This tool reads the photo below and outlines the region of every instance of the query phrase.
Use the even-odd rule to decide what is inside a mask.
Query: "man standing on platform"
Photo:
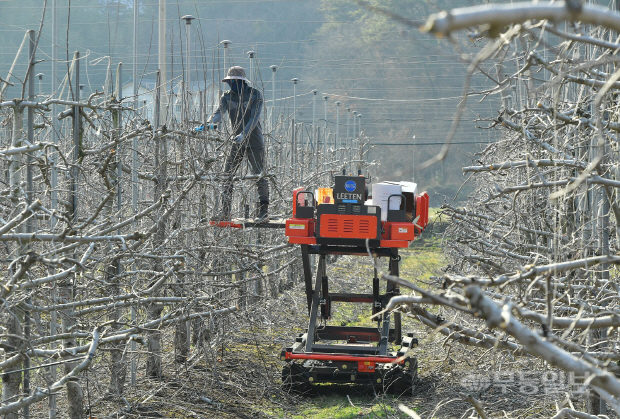
[[[230,221],[233,186],[233,178],[246,155],[253,175],[262,175],[257,181],[257,185],[259,200],[258,216],[253,221],[259,223],[268,222],[269,188],[267,179],[263,177],[264,163],[264,145],[260,119],[263,102],[262,93],[249,85],[249,81],[246,77],[244,68],[235,65],[228,70],[228,74],[222,81],[230,85],[230,90],[223,93],[217,110],[207,122],[207,126],[213,128],[215,124],[221,121],[223,113],[227,112],[233,130],[233,143],[226,161],[224,172],[225,178],[221,196],[219,213],[213,217],[211,221]],[[195,129],[201,131],[205,129],[204,125]]]

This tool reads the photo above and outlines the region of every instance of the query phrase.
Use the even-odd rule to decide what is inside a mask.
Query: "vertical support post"
[[[79,172],[78,167],[80,147],[80,106],[75,104],[73,111],[73,146],[72,161],[73,165],[71,169],[71,185],[72,221],[77,224],[78,216],[78,208],[77,185]],[[79,76],[80,60],[80,55],[78,51],[76,51],[74,57],[74,101],[78,103],[80,99]]]
[[[359,134],[358,136],[361,138],[362,132],[362,126],[361,128],[362,120],[362,114],[358,114],[359,122],[358,124]]]
[[[133,5],[134,18],[133,37],[133,81],[134,109],[137,113],[138,107],[138,64],[137,60],[138,50],[139,9],[139,0],[134,0]],[[132,215],[137,214],[138,206],[137,207],[138,195],[138,138],[136,135],[132,140],[132,169],[131,173],[132,179]],[[132,340],[130,346],[131,351],[130,362],[130,382],[133,388],[136,378],[136,362],[135,358],[136,346],[136,342]],[[136,308],[133,304],[131,307],[131,323],[135,324],[137,316]],[[134,262],[132,270],[136,270],[136,265]],[[134,282],[135,276],[131,282]]]
[[[182,123],[188,123],[190,117],[189,113],[193,102],[192,98],[191,71],[191,21],[196,18],[191,15],[186,15],[182,17],[186,23],[186,59],[184,77],[184,83],[185,89],[181,90],[182,98],[183,114]]]
[[[21,196],[21,180],[22,158],[21,154],[9,156],[9,172],[10,194],[11,205],[15,208],[19,203]],[[9,345],[15,348],[20,348],[23,344],[21,337],[23,332],[23,312],[16,306],[15,316],[8,316],[5,324],[6,332],[9,335],[6,340]],[[21,372],[11,372],[2,375],[2,403],[9,403],[13,401],[19,396],[22,377]],[[11,147],[18,147],[23,145],[23,108],[19,103],[13,108],[14,114]],[[17,349],[5,352],[5,360],[17,354]],[[11,412],[4,417],[7,419],[18,419],[18,412]],[[23,224],[16,227],[18,233],[25,233],[25,227]],[[19,371],[24,363],[20,362],[10,369]],[[20,246],[19,253],[21,255],[25,254],[25,249]]]
[[[157,178],[156,183],[154,197],[155,202],[163,198],[167,187],[167,145],[165,132],[160,131],[161,119],[160,121],[161,103],[161,70],[158,70],[157,75],[155,107],[155,119],[156,135],[154,136],[155,142],[155,169]],[[161,335],[159,331],[149,331],[147,340],[148,350],[146,369],[146,375],[150,377],[156,377],[158,378],[162,376],[161,356]],[[154,236],[154,248],[158,249],[165,239],[166,235],[166,224],[161,218],[164,211],[160,208],[156,216],[157,220],[157,230]],[[161,316],[162,306],[158,304],[152,304],[148,307],[147,317],[151,320],[157,319]],[[158,272],[163,272],[164,267],[161,259],[154,259],[153,269]]]
[[[79,213],[77,192],[78,186],[78,182],[81,140],[81,117],[79,103],[73,107],[73,139],[72,168],[70,174],[70,189],[72,208],[72,220],[74,224],[77,223]],[[77,419],[82,417],[83,409],[83,394],[81,386],[77,378],[73,378],[67,382],[68,417],[72,419]],[[76,103],[80,102],[80,55],[77,50],[74,55],[73,69],[74,86],[73,91],[74,95],[73,98]],[[65,333],[72,329],[76,322],[73,310],[70,308],[61,312],[62,331]],[[60,287],[60,296],[61,303],[68,303],[73,300],[74,288],[75,285],[65,281]],[[73,338],[63,340],[65,347],[70,348],[77,346],[77,339]],[[67,362],[64,367],[65,373],[68,373],[76,367],[77,362]]]
[[[400,257],[398,253],[398,248],[392,248],[391,251],[390,261],[389,265],[390,275],[399,276],[399,267]],[[401,317],[401,313],[397,311],[393,311],[394,318],[395,340],[395,344],[399,344],[402,340]],[[400,295],[400,290],[398,286],[388,281],[387,290],[388,293],[393,293],[393,295]]]
[[[345,154],[347,149],[348,151],[349,149],[349,162],[351,165],[351,170],[352,168],[352,143],[350,140],[350,123],[351,109],[352,108],[348,107],[346,108],[347,112],[347,118],[346,129],[347,131],[345,143]]]
[[[357,117],[357,111],[353,111],[353,126],[352,128],[353,138],[357,137],[356,125]],[[353,142],[352,140],[352,144],[353,146]]]
[[[378,272],[376,267],[377,265],[377,257],[373,255],[373,266],[374,264],[373,273],[374,271],[373,280],[373,304],[372,311],[373,315],[381,311],[382,310],[380,298],[380,282],[378,276]]]
[[[270,66],[272,70],[272,97],[271,118],[271,128],[272,132],[275,128],[275,83],[276,73],[278,69],[278,66],[274,65]]]
[[[28,80],[28,100],[34,103],[35,99],[34,85],[35,83],[34,71],[35,63],[35,33],[32,29],[28,31],[29,39],[29,65],[27,73]],[[33,190],[32,155],[28,152],[27,157],[26,175],[27,179],[26,202],[28,207],[32,204]],[[30,361],[29,357],[25,357],[23,365],[24,369],[23,378],[23,392],[26,397],[30,395]],[[27,112],[27,137],[29,145],[34,143],[34,108],[29,106]],[[31,329],[30,326],[30,310],[24,311],[24,336],[25,342],[29,342]],[[33,230],[34,217],[30,217],[26,223],[26,232],[32,234]],[[29,419],[29,407],[28,405],[23,408],[23,418]],[[31,305],[30,288],[25,291],[27,291],[26,304]],[[30,251],[30,245],[27,245],[28,251]]]
[[[303,123],[304,122],[300,123],[300,128],[298,131],[299,134],[300,156],[301,157],[298,161],[298,165],[300,168],[300,176],[299,178],[302,185],[303,185],[304,181],[304,166],[305,162],[304,155],[304,134]],[[297,152],[296,154],[296,161],[297,159]]]
[[[316,158],[315,165],[315,170],[317,173],[320,169],[319,164],[319,154],[320,156],[319,149],[320,128],[321,127],[316,127],[313,131],[314,142],[315,146],[315,154]],[[318,184],[318,180],[317,178],[317,182]]]
[[[315,90],[312,90],[313,95],[312,102],[313,109],[312,110],[312,132],[316,131],[315,130],[316,124],[315,126],[316,116],[316,95],[317,97],[318,90],[314,89]]]
[[[291,152],[290,150],[291,156],[290,155],[291,161],[290,160],[291,168],[293,171],[295,167],[296,157],[295,153],[296,149],[296,142],[295,144],[296,138],[296,129],[295,122],[293,119],[291,122]]]
[[[42,80],[45,74],[43,73],[39,73],[37,74],[38,82],[38,96],[41,97],[42,97],[43,93]]]
[[[605,192],[604,187],[600,187],[600,199],[598,202],[599,224],[598,245],[598,253],[601,255],[610,255],[609,240],[609,221],[610,203],[607,195]],[[610,280],[609,264],[601,264],[599,276],[602,284],[606,283]],[[607,405],[605,400],[603,397],[599,397],[599,415],[603,415],[607,413]],[[606,341],[608,336],[607,329],[601,329],[600,332],[601,336],[600,337],[601,341]],[[609,156],[609,148],[605,145],[603,145],[602,155]],[[608,302],[604,302],[600,305],[607,306]],[[609,343],[603,346],[609,347]]]
[[[35,30],[29,30],[29,68],[27,73],[28,81],[28,101],[35,102],[35,79],[34,75],[35,59]],[[26,201],[28,206],[32,205],[33,191],[33,187],[32,156],[29,152],[27,155],[27,163],[26,172],[27,182]],[[27,132],[27,139],[30,144],[34,144],[34,108],[29,105],[27,112],[27,121],[28,125]],[[26,222],[26,229],[27,233],[32,233],[35,217],[30,217]],[[25,380],[28,372],[24,372],[24,380]]]
[[[122,173],[121,145],[119,144],[116,148],[116,158],[117,180],[117,209],[119,216],[122,208],[122,191],[121,187]],[[117,103],[119,107],[121,106],[122,96],[122,63],[119,63],[117,68],[116,79],[116,90],[115,94]],[[115,120],[114,122],[115,134],[119,139],[122,129],[122,116],[120,110],[115,110]],[[121,234],[120,229],[118,234]]]
[[[252,86],[254,86],[254,80],[255,82],[254,75],[254,56],[255,52],[253,51],[248,51],[247,53],[249,57],[249,79]]]
[[[414,135],[412,139],[413,139],[412,156],[412,182],[415,182],[417,177],[415,172],[416,170],[416,165],[415,158],[417,153],[416,152],[416,136]]]
[[[312,303],[308,328],[305,352],[312,352],[313,345],[320,299],[320,297],[323,279],[326,275],[325,255],[321,254],[319,259],[319,263],[317,269],[315,286],[312,297]]]
[[[336,101],[335,103],[336,107],[336,133],[334,142],[334,146],[335,150],[338,150],[339,144],[339,113],[340,101]]]
[[[347,112],[347,122],[346,124],[347,132],[346,136],[347,140],[347,146],[348,144],[348,140],[350,137],[350,117],[351,111],[350,107],[348,107],[346,108]]]
[[[139,14],[139,0],[134,0],[133,3],[133,60],[132,67],[133,89],[134,102],[133,105],[134,110],[137,111],[138,107],[138,64],[137,60],[138,52],[138,36]]]
[[[110,349],[109,356],[110,382],[109,380],[108,393],[114,397],[120,397],[123,392],[126,373],[126,369],[123,361],[121,345],[114,343]],[[116,90],[113,97],[113,102],[115,107],[112,111],[113,132],[112,137],[114,141],[120,140],[122,129],[122,117],[120,108],[120,104],[122,99],[122,64],[119,63],[116,76]],[[122,271],[120,258],[118,257],[111,260],[106,270],[107,282],[111,283],[109,291],[112,295],[118,295],[120,292],[120,275]],[[116,144],[115,148],[116,152],[115,156],[116,172],[115,180],[116,184],[112,186],[115,190],[116,198],[116,213],[120,216],[122,205],[121,183],[122,177],[122,154],[120,144]],[[116,308],[111,311],[109,321],[116,322],[121,317],[121,308]],[[112,330],[117,330],[120,326],[115,323],[111,325]],[[113,202],[108,209],[110,217],[113,212]],[[108,251],[111,255],[113,251],[112,247],[108,245]],[[133,180],[133,161],[132,163],[132,182]],[[134,106],[136,102],[136,98],[134,96]],[[120,235],[121,231],[119,228],[118,232]]]
[[[186,15],[182,17],[186,23],[186,61],[184,77],[184,83],[185,89],[182,90],[182,123],[189,125],[190,116],[190,112],[193,102],[191,78],[191,21],[196,18],[191,15]],[[175,361],[181,363],[186,361],[191,342],[190,339],[191,334],[190,329],[191,321],[179,321],[176,325],[174,334],[175,350]],[[184,138],[181,143],[181,151],[182,155],[186,155],[186,145]],[[178,287],[184,288],[181,280]]]
[[[293,99],[292,122],[292,136],[293,140],[291,144],[292,144],[291,155],[291,164],[294,168],[298,162],[297,150],[298,144],[297,146],[296,113],[296,87],[298,80],[296,77],[291,80],[293,83]],[[303,152],[303,146],[302,148],[302,154]],[[303,179],[301,179],[301,180],[303,184]]]
[[[327,156],[327,126],[328,122],[327,117],[327,101],[329,98],[329,96],[323,96],[324,102],[324,119],[325,123],[324,140],[324,145],[323,143],[324,149],[324,155]]]
[[[356,132],[357,111],[352,111],[352,123],[353,121],[352,127],[352,131],[351,144],[350,142],[351,148],[351,167],[353,170],[354,165],[353,160],[353,151],[352,151],[355,146],[357,137]]]
[[[357,167],[358,167],[358,171],[361,170],[363,157],[363,152],[364,144],[362,136],[362,130],[361,126],[362,120],[362,114],[358,114],[359,121],[358,122],[359,133],[358,140],[358,146],[360,150],[360,156]]]
[[[309,254],[308,245],[301,245],[302,262],[304,274],[305,287],[306,291],[308,310],[308,314],[310,314],[312,306],[312,296],[313,298],[312,289],[312,269],[310,263],[310,259]]]
[[[167,99],[166,91],[167,79],[167,56],[166,33],[167,7],[166,0],[159,0],[159,9],[158,32],[158,69],[160,73],[160,85],[164,85],[164,96],[161,98],[164,105],[162,108],[167,109]],[[167,115],[164,115],[164,120],[167,119]]]
[[[51,97],[56,96],[58,85],[58,45],[57,41],[58,37],[58,2],[61,0],[52,0],[52,64],[51,87]],[[57,194],[57,151],[54,147],[51,153],[51,175],[50,184],[51,188],[50,195],[52,211],[56,210],[58,201]],[[48,404],[48,419],[56,419],[56,395],[50,394]],[[51,140],[53,144],[58,145],[58,118],[52,117],[51,130]],[[56,336],[57,322],[57,311],[53,310],[50,314],[50,337]],[[56,305],[56,283],[54,282],[51,287],[50,298],[52,304]],[[51,380],[55,382],[57,378],[57,368],[51,365],[49,369]],[[51,111],[53,117],[58,114],[58,104],[51,104]],[[56,217],[50,216],[50,231],[53,231],[56,224]],[[55,349],[57,345],[53,340],[50,348]],[[52,268],[51,274],[55,274],[55,269]]]
[[[228,70],[228,58],[229,50],[228,52],[229,47],[232,42],[228,40],[224,40],[219,43],[223,45],[224,51],[224,73],[226,74]],[[218,78],[221,80],[222,78],[223,77]]]
[[[156,73],[156,85],[155,94],[154,113],[153,117],[155,130],[159,129],[160,124],[161,92],[161,70],[158,69]],[[155,155],[157,158],[159,151],[158,147],[155,147]],[[156,162],[155,168],[158,167]]]
[[[299,79],[295,78],[291,79],[291,80],[293,83],[293,91],[294,89],[293,98],[293,107],[292,116],[293,122],[296,118],[296,109],[297,111],[296,104],[296,86]]]

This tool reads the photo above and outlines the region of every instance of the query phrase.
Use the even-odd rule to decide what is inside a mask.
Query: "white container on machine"
[[[415,217],[414,213],[417,191],[417,184],[413,182],[402,181],[398,182],[388,182],[390,181],[384,183],[397,185],[401,186],[402,193],[405,198],[405,204],[404,208],[406,212],[406,221],[412,221]],[[392,205],[396,205],[398,204],[392,201]]]
[[[371,205],[376,205],[381,207],[381,221],[387,221],[388,203],[388,199],[390,195],[400,195],[402,192],[402,186],[396,182],[390,183],[384,182],[386,183],[378,183],[372,184],[372,201]],[[392,197],[391,201],[392,209],[398,209],[400,206],[401,198],[397,197]]]
[[[401,186],[401,190],[403,194],[407,193],[411,193],[415,196],[417,193],[417,183],[413,182],[401,181],[397,182],[388,181],[384,182],[384,183],[396,185],[400,185]]]

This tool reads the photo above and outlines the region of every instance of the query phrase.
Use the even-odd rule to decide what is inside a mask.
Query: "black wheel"
[[[417,365],[417,359],[413,358],[406,359],[405,365],[401,366],[400,365],[396,366],[387,372],[384,379],[385,387],[388,392],[398,395],[413,395],[416,390],[416,386],[418,382]]]
[[[308,374],[301,365],[291,362],[284,366],[282,370],[282,389],[288,392],[305,393],[310,392],[311,385],[308,379]]]

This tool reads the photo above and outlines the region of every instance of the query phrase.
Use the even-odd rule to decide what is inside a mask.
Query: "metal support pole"
[[[296,139],[297,141],[296,132],[297,132],[296,128],[296,87],[298,80],[296,77],[291,80],[293,83],[293,99],[292,122],[292,132],[293,137],[291,155],[292,159],[292,163],[296,164],[298,163],[297,152],[297,146]],[[303,144],[302,146],[302,154],[303,152]],[[303,157],[302,162],[303,164]]]
[[[275,119],[274,121],[275,115],[275,83],[276,73],[278,69],[278,66],[274,65],[270,66],[272,70],[272,99],[271,116],[270,121],[271,119],[271,130],[273,131],[275,128]]]
[[[362,115],[360,114],[357,115],[359,119],[358,126],[359,132],[359,136],[361,139],[362,131],[361,124],[362,119]]]
[[[138,79],[137,81],[138,67],[137,59],[138,53],[138,35],[139,13],[139,4],[138,0],[134,0],[133,3],[133,64],[132,68],[133,88],[133,94],[134,98],[133,107],[137,112],[138,106]]]
[[[42,83],[43,76],[46,75],[43,73],[39,73],[37,74],[38,82],[38,96],[41,97],[42,97],[43,94]]]
[[[324,119],[325,123],[324,140],[324,154],[327,155],[327,106],[327,101],[329,98],[329,96],[323,96],[324,102]]]
[[[293,121],[295,121],[296,117],[296,86],[299,79],[295,78],[294,77],[291,81],[293,82],[293,87],[294,91],[293,96],[293,112],[292,110]]]
[[[357,124],[360,131],[357,142],[359,149],[360,156],[359,160],[357,164],[357,168],[358,172],[362,169],[362,160],[364,160],[364,142],[362,138],[362,114],[361,113],[356,115],[359,119],[358,124]]]
[[[341,102],[340,101],[336,101],[335,103],[336,107],[336,133],[335,137],[334,146],[335,150],[337,150],[339,145],[339,107]]]
[[[254,80],[255,82],[254,75],[254,56],[255,52],[253,51],[248,51],[247,53],[249,57],[249,78],[250,82],[254,87]]]
[[[345,153],[346,155],[346,150],[349,150],[349,162],[353,161],[352,160],[352,143],[350,140],[350,121],[351,111],[350,107],[346,107],[347,113],[347,131],[345,143]]]
[[[78,217],[78,208],[77,185],[79,172],[77,166],[80,156],[79,157],[80,141],[80,105],[75,105],[73,111],[73,149],[72,160],[73,166],[71,170],[72,221],[77,225]],[[74,57],[74,101],[78,103],[80,99],[79,76],[80,60],[79,62],[80,55],[78,51],[76,51]]]
[[[314,89],[316,90],[312,90],[313,96],[313,102],[312,121],[312,132],[314,132],[316,127],[315,123],[316,119],[316,99],[318,91],[318,90]]]
[[[415,169],[416,171],[416,164],[415,160],[416,154],[416,135],[413,135],[412,141],[413,139],[412,156],[412,182],[415,182],[416,180]]]
[[[361,170],[363,157],[363,148],[364,146],[362,138],[362,127],[361,129],[362,114],[358,114],[359,121],[358,122],[359,133],[358,140],[358,147],[360,151],[360,156],[358,164],[358,171]]]
[[[28,100],[32,102],[35,101],[35,78],[34,74],[35,60],[35,30],[28,31],[29,39],[29,67],[27,72],[28,82]],[[27,157],[26,173],[27,181],[26,202],[28,207],[32,204],[33,190],[32,156],[28,152]],[[24,370],[23,377],[23,392],[26,397],[30,395],[30,361],[29,357],[25,357],[23,365]],[[27,137],[29,144],[34,144],[34,107],[28,107],[27,114]],[[30,310],[24,311],[24,338],[26,342],[30,342]],[[26,233],[33,233],[33,216],[26,221]],[[29,405],[23,407],[23,418],[29,419]],[[31,289],[27,288],[28,295],[24,303],[31,305],[32,301],[29,295]]]
[[[353,111],[353,117],[352,115],[353,125],[352,129],[351,148],[351,162],[353,159],[353,151],[352,151],[355,146],[355,141],[357,137],[356,125],[357,119],[357,111]],[[351,168],[353,169],[353,162]]]
[[[57,75],[58,65],[58,46],[57,42],[58,36],[58,4],[59,0],[52,0],[52,64],[51,87],[51,97],[55,97],[57,93],[58,79]],[[52,212],[57,208],[57,166],[56,168],[57,153],[54,149],[51,153],[51,177],[50,181],[51,191],[50,195]],[[49,396],[48,407],[48,419],[56,419],[56,396],[53,394]],[[53,309],[50,315],[50,337],[56,336],[57,315],[57,311]],[[54,144],[58,144],[58,137],[57,133],[58,127],[58,122],[57,118],[52,118],[51,129],[51,140]],[[56,283],[53,281],[50,293],[50,297],[52,304],[56,304]],[[56,382],[57,376],[57,370],[55,366],[51,366],[49,370],[52,381]],[[56,224],[56,217],[50,216],[50,231],[53,231]],[[52,115],[58,115],[58,104],[52,104],[51,109]],[[50,348],[55,349],[57,345],[53,340]],[[55,274],[55,269],[51,268],[51,273]]]
[[[153,119],[155,131],[159,128],[160,124],[160,111],[161,101],[160,103],[161,95],[161,84],[160,86],[161,78],[161,71],[157,69],[156,75],[155,102]],[[157,157],[158,149],[156,146],[155,150],[155,154]],[[159,197],[154,197],[157,198]]]
[[[313,95],[312,100],[312,122],[311,129],[310,144],[312,152],[316,153],[318,159],[319,150],[318,149],[318,138],[316,142],[316,148],[314,143],[316,128],[316,96],[319,90],[312,90]]]
[[[118,145],[116,152],[117,174],[117,210],[120,217],[122,206],[122,191],[121,186],[122,172],[121,147]],[[116,100],[119,107],[122,100],[122,63],[119,63],[117,68],[116,81]],[[117,137],[118,139],[122,130],[122,118],[120,110],[117,110],[115,125]],[[118,234],[121,234],[120,229]]]
[[[167,54],[166,31],[167,9],[166,0],[159,0],[159,9],[158,32],[158,68],[160,72],[161,85],[164,86],[164,93],[162,99],[163,109],[166,109],[168,102],[166,93],[167,77]],[[167,115],[164,115],[164,120],[167,120]]]
[[[350,129],[349,131],[350,125],[350,115],[351,111],[350,107],[348,107],[346,108],[347,112],[347,123],[346,128],[347,126],[347,132],[346,136],[347,140],[346,139],[346,144],[348,144],[348,140],[350,137]]]
[[[223,46],[224,50],[224,69],[225,75],[228,70],[228,49],[230,44],[232,44],[232,42],[228,40],[224,40],[219,43]],[[222,79],[222,77],[219,78]]]
[[[35,59],[35,31],[33,30],[28,31],[29,39],[29,68],[27,73],[28,81],[28,101],[35,102],[35,79],[34,75]],[[27,169],[26,173],[27,177],[27,188],[26,201],[28,206],[32,205],[33,189],[32,156],[31,153],[27,153]],[[27,110],[27,122],[28,124],[27,137],[29,144],[34,144],[34,108],[30,105]],[[35,217],[30,217],[26,223],[26,230],[29,234],[33,232],[33,224]],[[25,361],[28,361],[27,356]]]
[[[133,77],[134,110],[138,110],[138,82],[137,77],[138,71],[137,67],[138,41],[138,29],[139,7],[138,0],[134,0],[133,6],[134,10],[134,38]],[[132,177],[132,214],[137,214],[138,208],[137,202],[138,198],[138,137],[134,136],[132,140],[132,169],[131,173]],[[132,341],[130,347],[132,352],[130,366],[130,381],[132,386],[135,386],[136,374],[136,362],[134,358],[136,349],[136,342]],[[131,321],[134,325],[137,317],[136,307],[133,304],[131,307]],[[134,262],[134,270],[136,270],[136,265]],[[131,280],[134,281],[135,277]]]
[[[191,21],[196,18],[191,15],[186,15],[182,17],[186,23],[186,61],[184,77],[185,90],[181,92],[183,99],[184,117],[181,122],[189,121],[190,117],[189,113],[191,108],[192,100],[191,69]]]

